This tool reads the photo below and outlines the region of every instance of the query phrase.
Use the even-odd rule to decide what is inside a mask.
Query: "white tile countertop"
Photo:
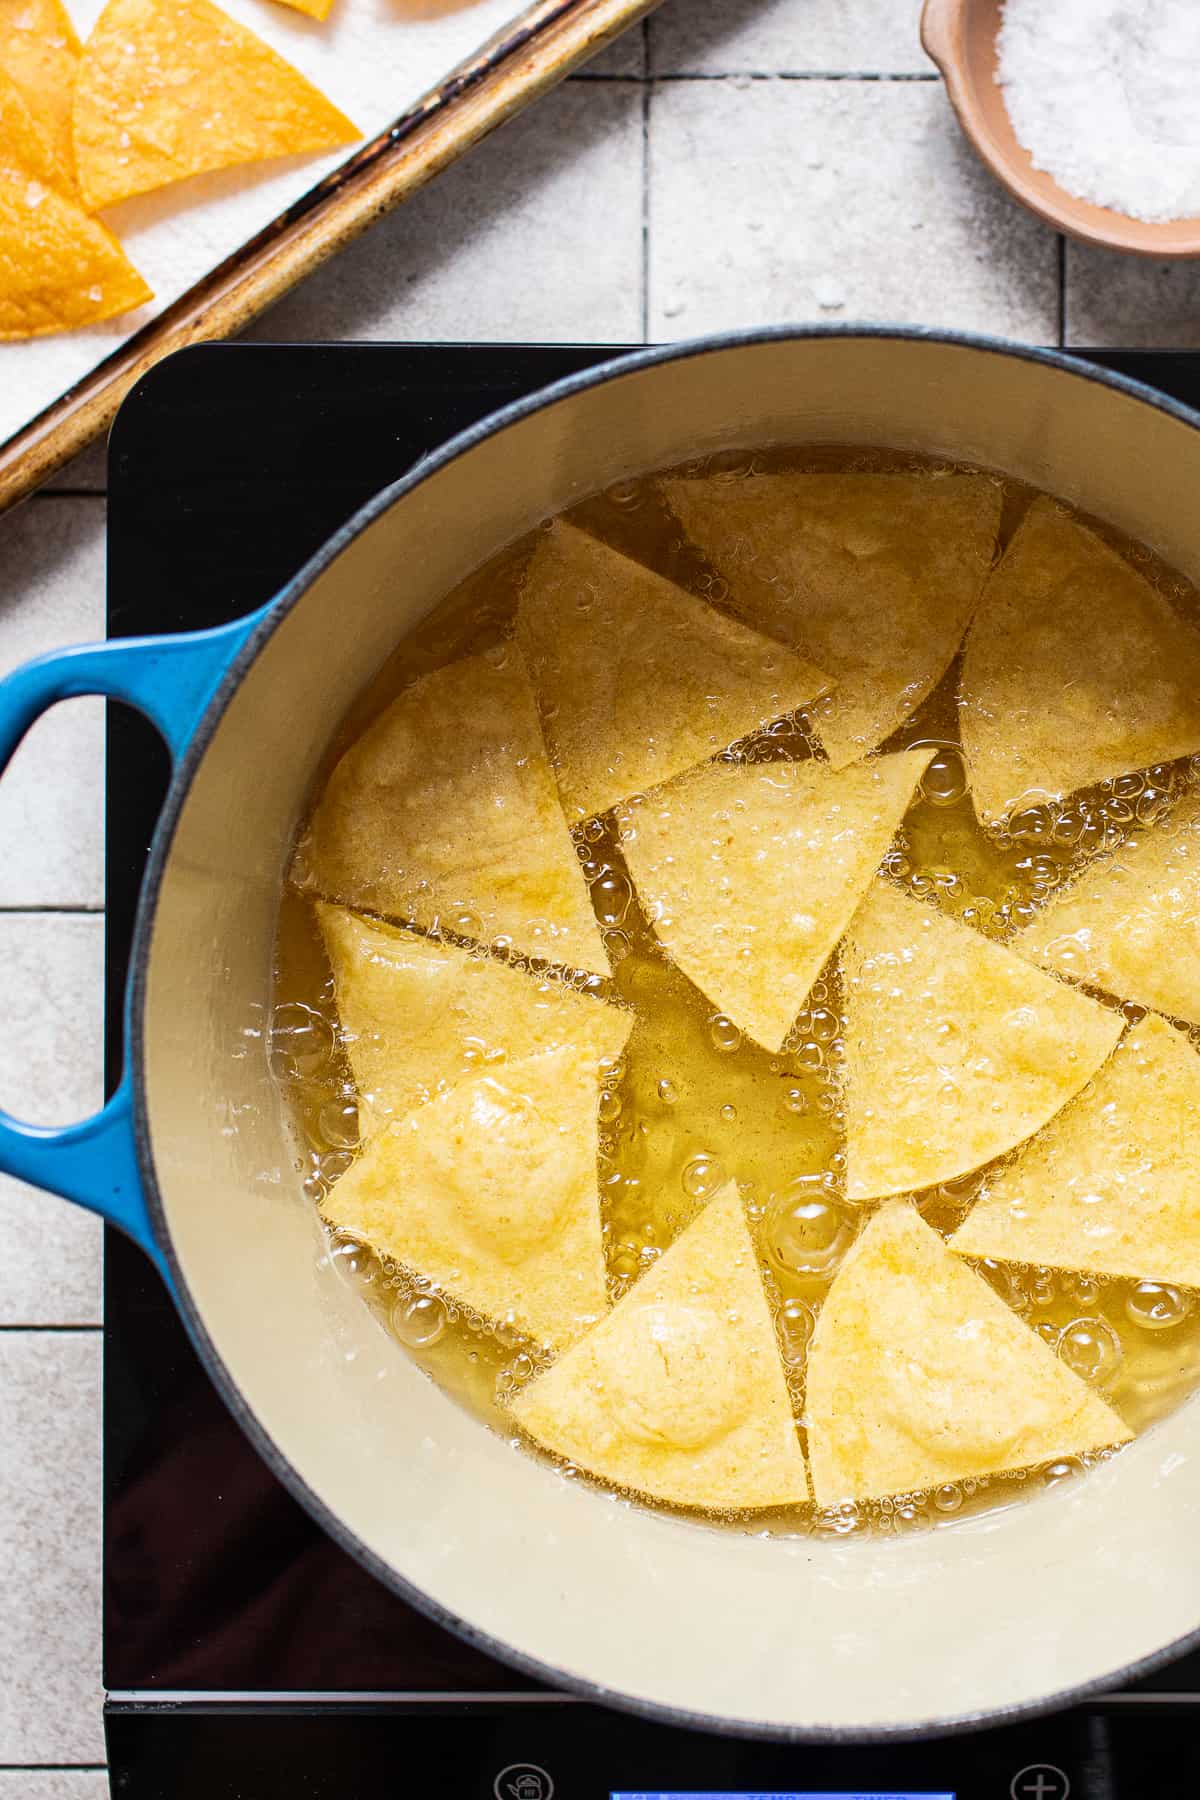
[[[255,339],[656,341],[729,326],[809,320],[919,322],[1070,346],[1200,346],[1200,265],[1158,265],[1069,245],[1009,201],[962,144],[938,79],[918,46],[918,0],[667,0],[660,13],[347,250],[252,328]],[[99,1800],[106,1791],[99,1666],[99,1230],[88,1217],[0,1177],[0,1800]],[[100,1094],[102,954],[101,716],[98,702],[72,702],[37,725],[0,788],[0,931],[5,1023],[0,1049],[0,1104],[46,1124],[82,1115]],[[92,452],[0,524],[0,668],[103,630],[104,461]]]

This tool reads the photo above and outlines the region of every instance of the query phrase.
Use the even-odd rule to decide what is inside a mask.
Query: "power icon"
[[[1063,1770],[1054,1765],[1037,1764],[1027,1766],[1014,1776],[1010,1784],[1010,1800],[1068,1800],[1071,1790],[1070,1779]]]
[[[502,1769],[494,1779],[493,1792],[497,1800],[553,1800],[554,1783],[547,1771],[538,1765],[526,1764],[514,1764]]]

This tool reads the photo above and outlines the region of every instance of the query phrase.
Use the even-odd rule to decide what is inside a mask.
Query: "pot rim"
[[[884,1744],[958,1735],[1044,1716],[1154,1673],[1189,1651],[1200,1649],[1200,1625],[1171,1643],[1110,1673],[1030,1701],[912,1723],[846,1727],[746,1720],[648,1701],[544,1663],[463,1619],[402,1576],[372,1550],[316,1493],[258,1420],[210,1338],[176,1256],[154,1167],[143,1064],[147,969],[158,898],[181,813],[196,772],[237,689],[263,647],[315,582],[365,530],[420,484],[490,437],[587,389],[638,371],[726,350],[793,341],[856,339],[942,344],[1042,364],[1124,394],[1199,430],[1200,412],[1141,381],[1080,359],[1061,349],[1048,349],[986,335],[915,326],[846,323],[835,325],[790,325],[736,330],[630,351],[566,377],[496,411],[451,438],[357,509],[279,590],[226,669],[178,762],[154,834],[139,894],[128,976],[126,1059],[132,1070],[133,1120],[137,1160],[156,1241],[173,1287],[173,1299],[205,1370],[254,1449],[285,1488],[333,1541],[401,1600],[472,1647],[556,1692],[678,1729],[757,1740],[820,1745]]]

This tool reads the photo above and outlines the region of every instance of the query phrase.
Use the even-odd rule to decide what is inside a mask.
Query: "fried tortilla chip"
[[[677,1506],[729,1511],[806,1502],[810,1493],[773,1326],[737,1187],[730,1182],[596,1329],[556,1365],[520,1392],[510,1408],[515,1421],[538,1443],[604,1481]]]
[[[68,195],[76,193],[72,135],[72,116],[77,68],[82,49],[70,18],[60,0],[0,0],[0,70],[17,87],[50,151],[53,173],[46,178]]]
[[[332,0],[280,0],[280,3],[288,6],[320,21],[324,20],[331,10]]]
[[[510,1325],[550,1348],[563,1348],[604,1315],[607,1303],[597,1180],[598,1139],[596,1062],[589,1050],[565,1049],[516,1061],[462,1083],[416,1109],[375,1137],[321,1203],[325,1218],[421,1276],[489,1320]]]
[[[957,921],[912,898],[882,877],[875,882],[849,928],[843,953],[846,1028],[847,1192],[854,1202],[923,1188],[967,1174],[1003,1154],[1046,1124],[1090,1080],[1122,1035],[1120,1015],[1088,999]]]
[[[960,723],[976,811],[985,823],[998,823],[1021,807],[1063,797],[1086,786],[1200,749],[1200,638],[1163,597],[1119,555],[1047,498],[1033,504],[985,590],[966,643],[961,678]]]
[[[689,537],[730,584],[730,605],[748,624],[801,651],[837,683],[834,693],[814,710],[814,727],[834,767],[842,767],[864,756],[892,733],[936,685],[959,648],[993,555],[1001,509],[1000,487],[985,476],[780,473],[739,478],[671,479],[661,487]]]
[[[491,653],[462,660],[416,681],[358,738],[334,769],[297,853],[293,879],[321,897],[430,928],[441,926],[486,943],[506,938],[516,950],[608,976],[609,965],[542,741],[532,690],[520,657],[510,648],[501,661]]]
[[[1014,950],[1060,975],[1195,1024],[1200,1024],[1200,797],[1187,797],[1166,821],[1148,830],[1134,832],[1113,851],[1089,863],[1074,881],[1055,892],[1013,944]]]
[[[501,1076],[510,1063],[555,1049],[575,1048],[592,1057],[597,1070],[620,1059],[633,1025],[633,1015],[558,980],[520,972],[484,954],[364,919],[343,909],[320,904],[316,909],[334,974],[340,1025],[358,1090],[360,1122],[364,1137],[464,1080],[486,1072]]]
[[[85,45],[77,79],[74,112],[74,148],[79,185],[86,207],[95,210],[180,180],[235,164],[326,150],[355,141],[362,134],[319,90],[257,36],[206,0],[109,0]]]
[[[812,1480],[818,1505],[870,1499],[1021,1469],[1077,1453],[1126,1443],[1133,1435],[1121,1418],[1059,1360],[1053,1351],[1007,1307],[987,1282],[954,1256],[908,1202],[898,1201],[879,1209],[848,1253],[821,1308],[808,1358],[806,1400]]]
[[[1152,1013],[1131,1031],[1089,1087],[1008,1165],[995,1172],[950,1244],[960,1254],[1200,1287],[1200,1057],[1188,1038]]]
[[[547,743],[568,819],[584,820],[709,758],[756,729],[797,710],[830,687],[822,673],[773,641],[743,627],[634,560],[561,520],[542,536],[523,581],[516,630],[539,699]]]
[[[622,846],[629,869],[655,933],[678,966],[725,1015],[764,1047],[777,1051],[879,866],[933,751],[927,749],[881,758],[838,772],[825,763],[710,764],[656,792],[622,817]]]
[[[17,86],[0,71],[0,340],[13,340],[62,331],[120,314],[152,298],[152,293],[108,230],[90,218],[58,184],[58,169],[48,137],[35,120]]]

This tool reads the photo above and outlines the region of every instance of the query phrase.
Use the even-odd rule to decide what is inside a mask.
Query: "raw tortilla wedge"
[[[960,691],[960,724],[976,811],[984,823],[1000,822],[1018,808],[1062,797],[1112,777],[1174,759],[1200,748],[1200,639],[1162,595],[1121,557],[1049,499],[1036,500],[986,586],[965,646]]]
[[[461,660],[414,682],[351,747],[334,769],[297,853],[293,876],[301,886],[327,899],[431,928],[441,926],[486,943],[506,938],[516,950],[607,976],[609,964],[545,752],[528,677],[518,654],[510,648],[501,659],[491,653]]]
[[[878,1210],[849,1252],[820,1311],[808,1358],[806,1400],[812,1480],[818,1505],[877,1498],[1030,1467],[1046,1461],[1128,1442],[1133,1435],[1118,1415],[1060,1362],[1052,1349],[1010,1311],[986,1281],[954,1256],[909,1203],[897,1200]]]
[[[604,1314],[607,1302],[597,1181],[598,1089],[595,1058],[586,1051],[563,1049],[508,1064],[495,1074],[478,1075],[423,1105],[375,1137],[321,1203],[324,1216],[492,1321],[509,1324],[550,1348],[563,1348]]]
[[[950,1243],[960,1254],[1200,1287],[1200,1057],[1188,1038],[1152,1013],[1129,1033],[1089,1087],[1008,1164],[995,1173]]]
[[[779,1050],[816,977],[842,935],[881,862],[933,751],[924,750],[883,757],[837,772],[824,762],[706,765],[670,784],[621,816],[623,851],[642,903],[660,941],[680,968],[733,1023],[769,1050]]]
[[[1200,1024],[1200,797],[1187,797],[1161,825],[1134,833],[1113,851],[1089,863],[1075,880],[1057,891],[1012,944],[1014,950],[1056,973],[1194,1024]]]
[[[920,1189],[961,1176],[995,1159],[1039,1129],[1085,1086],[1113,1049],[1124,1027],[1120,1015],[1086,998],[956,920],[948,918],[881,878],[876,880],[850,926],[843,952],[848,1195],[853,1202]]]
[[[809,1497],[808,1483],[772,1322],[737,1187],[730,1182],[601,1323],[553,1367],[520,1392],[510,1407],[515,1420],[536,1442],[603,1481],[677,1506],[728,1511],[804,1503]]]
[[[76,72],[82,49],[71,20],[60,0],[0,0],[0,68],[20,93],[48,147],[53,161],[52,181],[69,197],[75,193],[72,115]]]
[[[354,141],[362,134],[319,90],[263,40],[207,0],[109,0],[86,42],[77,77],[74,108],[74,147],[77,176],[84,203],[91,211],[199,174],[242,163],[331,149]]]
[[[793,712],[826,691],[830,684],[821,672],[779,644],[721,615],[711,606],[586,533],[559,520],[541,537],[522,584],[516,631],[540,703],[546,739],[569,820],[584,820],[709,758],[756,729]]]
[[[934,688],[958,650],[994,552],[1001,507],[1000,487],[986,476],[956,475],[778,473],[739,478],[671,479],[661,484],[669,504],[692,541],[730,584],[730,605],[747,623],[802,652],[838,685],[814,711],[813,726],[835,768],[859,759],[887,738]]]
[[[522,972],[480,952],[368,920],[341,908],[318,904],[318,917],[333,971],[340,1025],[357,1088],[361,1128],[366,1137],[435,1095],[481,1073],[499,1074],[512,1062],[555,1049],[575,1048],[592,1057],[596,1070],[620,1058],[633,1025],[633,1014],[583,993],[561,980]]]

